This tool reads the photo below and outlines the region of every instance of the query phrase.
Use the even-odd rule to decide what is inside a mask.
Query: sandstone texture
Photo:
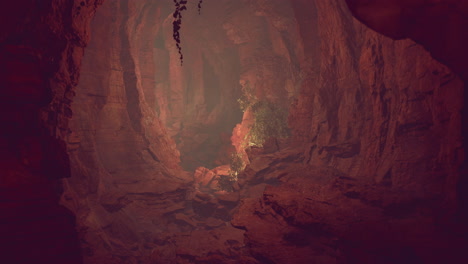
[[[60,178],[70,177],[70,169],[64,141],[68,134],[68,120],[71,116],[71,93],[79,78],[79,72],[82,55],[89,38],[89,23],[101,1],[39,1],[21,0],[2,4],[0,15],[0,120],[2,127],[0,134],[0,243],[1,251],[0,262],[5,263],[82,263],[79,241],[75,227],[75,216],[68,210],[59,204],[61,189]]]
[[[227,205],[220,204],[213,194],[218,188],[216,183],[204,193],[197,191],[192,174],[183,170],[180,164],[190,167],[196,164],[211,167],[219,156],[227,156],[230,148],[229,134],[235,123],[231,120],[233,104],[237,107],[237,97],[231,94],[238,85],[238,80],[226,75],[231,74],[228,69],[218,74],[213,71],[231,66],[216,57],[216,53],[204,54],[211,46],[200,49],[206,41],[195,39],[199,31],[186,35],[196,40],[185,47],[184,67],[181,67],[172,37],[172,1],[107,1],[98,10],[91,27],[93,36],[84,57],[80,81],[73,102],[73,117],[70,124],[71,133],[67,141],[73,177],[64,181],[64,191],[61,202],[76,214],[83,255],[85,263],[159,263],[190,263],[192,259],[202,260],[208,257],[221,259],[232,256],[232,264],[241,254],[236,252],[241,249],[243,231],[232,227],[228,222],[232,207],[232,197],[221,197]],[[221,83],[203,83],[219,77],[228,88],[221,90]],[[224,63],[225,65],[211,65],[211,63]],[[219,243],[219,247],[214,247],[212,243]],[[202,29],[202,24],[193,28]],[[218,45],[214,40],[210,45]]]
[[[457,188],[463,157],[461,118],[463,82],[447,67],[434,60],[424,48],[409,40],[394,41],[369,29],[352,17],[345,3],[340,1],[219,1],[205,5],[200,16],[194,9],[186,11],[181,34],[184,60],[182,68],[172,37],[172,4],[168,2],[107,2],[99,10],[92,26],[93,34],[103,37],[90,42],[75,100],[71,129],[74,135],[68,143],[74,177],[67,181],[62,201],[76,213],[86,262],[133,263],[155,261],[166,263],[398,263],[460,260],[463,238],[456,237]],[[249,146],[248,136],[255,122],[254,108],[246,108],[242,117],[237,99],[244,95],[256,101],[266,101],[289,110],[290,139],[270,139],[260,147]],[[247,166],[236,182],[229,182],[229,155],[232,151],[240,155]]]
[[[468,68],[466,64],[468,54],[465,47],[468,41],[465,31],[467,25],[466,14],[468,10],[468,5],[463,1],[452,0],[444,1],[385,1],[387,2],[350,0],[346,2],[350,9],[357,18],[368,26],[383,34],[396,39],[409,38],[420,44],[431,53],[433,57],[447,65],[465,81],[466,88],[467,72]],[[458,217],[460,222],[465,222],[468,217],[468,196],[465,191],[468,186],[468,160],[465,155],[460,177],[457,183]],[[464,99],[464,106],[462,110],[462,120],[461,125],[463,137],[463,149],[467,148],[468,122],[467,92],[458,95]],[[382,14],[377,16],[374,14]]]
[[[0,135],[0,242],[2,263],[246,263],[466,263],[468,245],[466,209],[468,198],[465,160],[467,112],[463,92],[466,70],[465,5],[462,1],[260,0],[235,0],[203,1],[199,15],[196,1],[191,1],[182,17],[181,42],[184,59],[182,67],[172,36],[173,0],[72,1],[39,1],[21,0],[0,11],[0,120],[4,126]],[[261,144],[252,143],[252,132],[258,122],[258,102],[286,111],[289,137],[269,137]],[[245,167],[233,175],[233,156]]]
[[[243,201],[232,223],[246,229],[246,238],[254,256],[266,263],[331,263],[442,263],[446,257],[455,260],[465,259],[458,249],[466,247],[466,239],[453,235],[465,229],[456,223],[456,212],[460,206],[456,199],[459,192],[460,168],[463,162],[463,146],[461,128],[464,83],[445,66],[432,59],[428,52],[410,40],[395,41],[373,32],[352,18],[344,3],[337,1],[292,1],[291,5],[295,11],[301,41],[291,41],[303,44],[304,59],[301,63],[301,90],[290,110],[289,121],[293,133],[292,146],[301,146],[291,158],[279,158],[283,151],[271,155],[263,164],[252,157],[250,165],[240,177],[261,178],[250,182],[267,181],[280,186],[266,188],[261,198]],[[314,197],[309,199],[298,192],[305,185],[304,192]],[[298,162],[294,167],[284,167],[292,162]],[[446,251],[444,243],[456,251]],[[451,241],[439,244],[443,237]],[[339,193],[348,198],[333,197]],[[372,198],[363,198],[369,191]],[[301,184],[294,184],[291,179],[296,179]],[[313,172],[315,167],[325,171]]]

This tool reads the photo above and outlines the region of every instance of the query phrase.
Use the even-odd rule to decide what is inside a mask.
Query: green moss
[[[224,175],[220,176],[218,183],[219,189],[231,192],[233,191],[233,184],[238,180],[238,176],[244,169],[246,165],[243,160],[241,154],[236,153],[232,153],[230,159],[230,166],[229,175],[225,176]]]
[[[244,163],[242,155],[238,153],[233,153],[232,155],[231,153],[230,164],[230,176],[237,179],[237,175],[239,175],[244,169],[246,165]]]
[[[241,97],[237,100],[239,104],[240,109],[244,112],[250,107],[258,101],[258,100],[254,92],[254,89],[248,84],[247,84],[243,87],[242,88],[242,93]]]
[[[243,147],[254,146],[263,146],[263,144],[269,137],[282,138],[289,137],[290,132],[287,121],[288,115],[288,110],[265,100],[259,100],[255,95],[254,89],[247,83],[246,85],[242,87],[242,96],[237,100],[241,110],[245,112],[249,107],[252,111],[255,119],[254,124],[244,140],[245,146]]]
[[[270,137],[281,138],[285,138],[289,137],[290,132],[287,124],[288,112],[286,109],[277,106],[270,102],[266,101],[259,101],[251,106],[254,115],[255,121],[247,136],[248,138],[249,145],[258,146],[262,146],[265,141]]]

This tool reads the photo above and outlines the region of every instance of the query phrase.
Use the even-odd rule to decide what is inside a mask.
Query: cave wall
[[[229,154],[234,151],[230,139],[231,130],[241,118],[237,100],[240,96],[239,77],[250,78],[260,96],[274,96],[277,103],[288,104],[282,97],[288,93],[284,86],[286,76],[279,67],[284,59],[267,49],[272,45],[288,56],[284,42],[276,43],[276,37],[280,37],[262,15],[255,15],[248,4],[240,5],[235,1],[218,1],[204,7],[202,17],[194,9],[187,11],[186,20],[182,32],[184,60],[182,68],[172,37],[172,19],[173,3],[169,1],[124,1],[116,2],[108,1],[99,9],[91,26],[93,36],[83,60],[82,75],[72,107],[74,112],[70,127],[72,133],[67,140],[73,177],[66,181],[62,202],[76,214],[86,263],[111,261],[117,263],[144,261],[153,258],[183,259],[185,255],[202,259],[210,255],[234,254],[242,240],[242,231],[225,224],[227,212],[224,205],[217,204],[195,203],[193,210],[191,204],[193,196],[187,175],[178,165],[180,152],[182,164],[191,169],[200,166],[211,166],[229,163]],[[202,251],[186,247],[185,224],[201,230],[192,239],[202,241]],[[223,245],[227,239],[233,245],[221,246],[221,252],[207,244],[215,242]],[[269,34],[256,35],[266,29],[275,33],[275,40],[270,39]],[[210,231],[214,226],[226,233],[218,239],[216,232]],[[238,41],[236,34],[249,34],[249,39]],[[241,13],[244,18],[253,17],[247,22],[238,18]],[[277,93],[267,92],[270,83]],[[272,60],[262,60],[266,53]],[[213,213],[205,213],[213,208],[218,207]],[[165,239],[173,242],[161,244]],[[248,31],[252,22],[254,30]]]
[[[342,1],[246,1],[241,8],[229,1],[216,1],[226,9],[221,17],[214,16],[186,27],[196,32],[184,48],[187,64],[198,66],[194,72],[185,72],[179,68],[170,38],[170,25],[143,21],[167,17],[168,11],[144,1],[106,1],[92,28],[94,39],[87,50],[83,75],[77,89],[83,51],[89,39],[88,24],[101,1],[24,1],[1,10],[1,119],[4,125],[1,135],[1,220],[3,259],[13,263],[80,263],[82,253],[88,263],[130,263],[140,261],[224,261],[228,255],[232,263],[308,263],[312,261],[370,263],[461,262],[467,239],[457,235],[465,224],[453,222],[457,194],[465,190],[459,183],[459,169],[464,155],[460,128],[463,84],[455,74],[431,58],[428,52],[409,40],[396,42],[372,32],[353,19]],[[241,190],[224,200],[230,202],[243,198],[231,222],[240,229],[233,229],[224,217],[202,221],[190,205],[194,200],[203,204],[213,196],[191,194],[190,178],[178,165],[178,149],[195,149],[204,143],[203,138],[177,141],[177,135],[194,135],[201,130],[190,126],[201,121],[206,125],[218,123],[222,112],[236,103],[233,98],[212,102],[210,90],[203,85],[214,72],[230,89],[220,97],[238,96],[239,85],[253,84],[258,95],[274,102],[288,104],[293,101],[290,117],[294,143],[275,152],[251,155],[251,164],[240,178]],[[413,3],[403,8],[396,5],[359,7],[360,1],[348,1],[355,15],[373,28],[395,38],[412,37],[463,77],[466,69],[462,50],[455,56],[460,35],[464,6],[452,0],[449,6],[432,5],[427,9]],[[399,14],[423,18],[434,11],[443,10],[437,17],[443,19],[447,13],[458,11],[436,31],[438,39],[448,39],[444,45],[431,45],[432,32],[418,30],[426,19],[417,20],[410,32],[401,33],[404,24],[394,12],[389,16],[365,17],[378,9],[380,13],[396,8]],[[208,23],[216,23],[225,35],[211,46],[197,38],[209,33],[197,31]],[[73,177],[62,181],[65,189],[60,201],[75,214],[83,252],[79,250],[74,216],[57,202],[62,188],[58,179],[71,175],[64,143],[68,146]],[[233,132],[243,134],[248,130],[248,113]],[[234,63],[219,62],[224,52],[240,59]],[[239,76],[221,76],[222,67],[233,69]],[[192,78],[197,85],[181,84],[182,76]],[[185,102],[192,95],[200,96],[187,106]],[[207,153],[205,158],[196,160],[211,161],[214,153]],[[240,116],[235,114],[227,118],[231,121]],[[202,11],[213,12],[207,4]],[[177,88],[173,94],[167,90],[172,86]]]
[[[465,1],[455,0],[436,1],[432,0],[426,1],[418,0],[402,1],[394,0],[383,3],[379,1],[346,0],[347,4],[355,16],[367,26],[375,30],[380,33],[395,39],[409,38],[422,45],[430,52],[433,57],[447,65],[461,77],[465,80],[468,78],[467,71],[466,62],[468,58],[468,53],[465,48],[468,42],[468,39],[464,33],[464,29],[467,25],[466,15],[468,11],[468,5]]]
[[[382,3],[375,1],[367,1],[351,0],[346,2],[356,18],[380,33],[396,39],[409,38],[425,47],[433,57],[447,65],[463,79],[466,87],[467,69],[466,63],[468,56],[465,47],[468,40],[464,31],[468,23],[465,17],[468,7],[465,2],[456,0],[446,1],[389,1]],[[468,161],[465,156],[462,168],[460,170],[461,176],[457,183],[458,193],[457,191],[459,221],[464,222],[467,217],[468,196],[465,191],[468,187]],[[464,137],[463,148],[466,149],[467,143],[466,137],[468,133],[468,109],[465,105],[468,101],[466,92],[463,93],[464,106],[462,112],[462,133]],[[376,13],[383,13],[379,16],[375,16]]]
[[[70,169],[64,141],[69,135],[68,122],[71,115],[70,107],[74,89],[79,79],[81,60],[84,50],[89,39],[89,24],[95,11],[102,1],[35,1],[26,0],[3,3],[0,13],[0,97],[2,130],[0,134],[1,171],[0,178],[0,208],[1,212],[0,229],[1,263],[82,263],[79,241],[75,227],[75,217],[68,209],[58,204],[62,189],[59,180],[70,176]]]
[[[166,11],[162,21],[161,31],[155,36],[156,86],[156,102],[155,107],[163,124],[167,127],[168,133],[176,142],[177,147],[181,153],[181,165],[187,170],[192,171],[201,166],[213,168],[229,161],[229,154],[233,151],[229,138],[233,127],[239,121],[241,114],[236,101],[239,96],[239,80],[240,64],[237,48],[229,42],[222,27],[225,19],[227,1],[217,1],[203,7],[202,15],[198,13],[197,9],[189,6],[188,10],[183,11],[184,19],[181,31],[182,52],[184,57],[182,65],[172,35],[173,3],[166,4]]]
[[[242,65],[241,83],[253,83],[259,97],[280,98],[287,102],[287,90],[292,92],[289,121],[292,131],[293,145],[307,145],[304,155],[308,165],[333,167],[350,175],[371,182],[387,185],[424,196],[429,193],[435,194],[452,193],[447,198],[453,202],[456,184],[463,157],[461,130],[461,118],[463,82],[448,68],[434,60],[424,48],[409,40],[395,41],[372,31],[353,18],[345,5],[335,2],[293,1],[289,3],[256,1],[246,5],[238,19],[246,22],[240,23],[229,22],[227,34],[236,43],[242,43],[239,54],[241,61],[255,60],[254,66]],[[248,111],[233,133],[233,145],[241,142],[248,125]],[[242,28],[243,24],[258,25],[254,20],[264,19],[265,27],[255,26],[250,29]],[[272,76],[279,77],[275,85],[267,82]],[[270,63],[269,58],[276,56],[281,63]],[[260,47],[271,47],[269,56]],[[281,66],[268,68],[268,64]],[[255,32],[258,27],[262,33]]]
[[[249,86],[259,100],[267,100],[287,109],[293,97],[297,95],[299,74],[298,60],[302,47],[296,47],[288,41],[296,38],[287,36],[298,34],[293,19],[293,10],[286,4],[276,3],[272,6],[250,1],[232,1],[224,0],[205,5],[201,14],[193,7],[184,12],[184,23],[181,30],[182,52],[184,56],[183,67],[179,65],[179,57],[172,36],[172,18],[169,14],[155,40],[156,76],[156,107],[159,117],[176,143],[181,155],[182,167],[191,171],[200,166],[212,168],[229,162],[229,154],[235,151],[242,152],[241,144],[248,130],[251,118],[249,111],[242,116],[237,99],[241,98],[243,87]],[[231,137],[233,126],[239,123],[244,123],[237,126],[235,136]]]
[[[320,71],[319,76],[306,78],[290,119],[298,142],[310,142],[307,155],[308,162],[317,165],[331,166],[347,173],[353,177],[366,178],[378,183],[393,185],[397,188],[410,190],[421,194],[447,191],[440,186],[453,190],[463,157],[460,126],[462,102],[461,96],[464,83],[446,67],[432,59],[424,49],[410,41],[394,41],[369,30],[353,19],[344,5],[331,2],[326,4],[321,2],[317,4],[318,21],[316,25],[317,30],[312,32],[321,42],[319,59],[313,62]]]
[[[223,29],[231,42],[236,46],[241,64],[239,83],[241,85],[239,99],[243,94],[250,98],[250,102],[269,102],[277,109],[287,112],[291,103],[298,96],[303,70],[301,66],[306,51],[301,41],[293,8],[285,1],[242,1],[240,5],[230,8],[223,25]],[[232,131],[231,141],[236,150],[237,154],[243,157],[245,163],[249,162],[246,150],[250,144],[249,133],[255,119],[255,114],[252,107],[248,107],[244,112],[241,120]],[[313,11],[311,7],[306,5],[306,10]]]
[[[64,181],[64,192],[61,202],[75,213],[85,263],[132,263],[149,257],[154,247],[144,243],[154,241],[149,239],[166,228],[168,219],[162,215],[184,208],[185,196],[184,186],[190,181],[190,176],[180,168],[180,154],[162,122],[158,119],[155,107],[155,81],[154,39],[161,27],[161,7],[151,1],[106,1],[98,10],[91,26],[92,39],[83,58],[82,77],[77,87],[72,107],[74,112],[70,125],[71,134],[67,142],[73,177]]]
[[[458,184],[464,156],[462,132],[463,82],[454,72],[432,58],[429,52],[411,40],[394,41],[369,29],[352,17],[343,1],[291,1],[301,38],[290,42],[303,44],[305,57],[301,64],[301,87],[299,95],[290,110],[289,120],[293,133],[292,144],[276,153],[250,155],[251,163],[239,177],[242,191],[246,198],[241,201],[239,211],[233,217],[233,225],[246,230],[246,242],[251,248],[252,255],[265,263],[310,263],[318,260],[324,263],[433,263],[448,261],[459,262],[466,259],[461,250],[466,247],[466,239],[454,234],[465,232],[464,223],[457,221],[456,213],[461,204],[456,200],[462,191]],[[267,181],[271,186],[261,186]]]

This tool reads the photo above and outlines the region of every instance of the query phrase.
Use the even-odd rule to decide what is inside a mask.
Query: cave
[[[468,183],[466,151],[468,128],[468,112],[465,88],[468,72],[467,4],[461,0],[427,1],[323,0],[16,0],[0,8],[0,119],[2,127],[0,134],[0,259],[2,263],[139,264],[193,264],[408,263],[468,263]],[[175,11],[182,15],[180,29],[174,30]],[[173,38],[180,33],[180,43]]]

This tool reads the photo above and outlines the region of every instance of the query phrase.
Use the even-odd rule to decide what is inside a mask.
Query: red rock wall
[[[72,171],[72,177],[64,182],[65,189],[61,202],[76,214],[81,238],[85,263],[134,263],[129,259],[149,257],[152,247],[144,246],[144,241],[153,233],[164,227],[166,219],[162,215],[183,208],[185,192],[180,188],[190,181],[188,174],[179,167],[179,153],[174,142],[169,136],[164,126],[158,118],[155,109],[155,80],[154,39],[161,26],[160,21],[161,7],[150,1],[106,1],[97,12],[96,17],[91,25],[93,37],[83,59],[82,75],[72,106],[74,113],[70,124],[71,134],[67,141]],[[158,201],[161,199],[169,199],[161,205]]]
[[[354,15],[365,24],[381,33],[394,38],[410,38],[423,46],[431,53],[433,57],[447,65],[457,73],[462,79],[467,80],[467,66],[468,54],[465,47],[468,41],[465,31],[467,26],[467,22],[464,16],[468,11],[468,5],[463,1],[454,0],[446,1],[388,1],[384,3],[376,1],[369,1],[349,0],[347,3]],[[468,217],[467,211],[468,199],[468,195],[465,194],[468,187],[468,161],[465,156],[460,178],[457,184],[458,191],[457,195],[459,206],[458,214],[466,220]],[[466,149],[467,145],[466,135],[468,135],[468,107],[466,107],[468,100],[466,91],[463,96],[465,105],[462,111],[462,132],[464,136],[463,148]],[[379,17],[372,14],[382,13]],[[388,11],[383,13],[384,9]]]
[[[224,17],[226,1],[217,1],[203,7],[203,15],[199,15],[197,9],[189,6],[188,10],[183,11],[184,20],[181,31],[182,50],[184,57],[183,67],[180,63],[179,55],[172,37],[172,4],[166,6],[161,30],[156,37],[155,52],[155,58],[157,65],[156,74],[156,107],[162,122],[166,126],[170,136],[175,139],[178,148],[181,153],[181,165],[186,169],[192,171],[197,167],[202,166],[212,168],[227,162],[232,148],[229,138],[233,127],[239,120],[241,115],[237,102],[239,95],[239,79],[240,63],[236,47],[229,42],[222,28]]]
[[[390,257],[398,261],[444,259],[444,254],[427,255],[444,244],[455,245],[454,237],[444,237],[435,226],[448,224],[456,208],[456,187],[463,156],[460,126],[463,83],[446,67],[433,60],[423,48],[408,40],[395,42],[368,29],[352,17],[345,4],[339,1],[260,1],[250,2],[220,1],[204,6],[200,17],[195,10],[186,12],[182,32],[184,66],[180,67],[177,52],[172,41],[171,4],[127,1],[105,3],[93,25],[94,35],[103,36],[90,44],[84,63],[83,77],[75,101],[75,114],[71,127],[74,134],[68,141],[75,177],[67,181],[63,202],[77,214],[87,263],[109,261],[117,263],[156,259],[172,261],[190,258],[201,261],[235,254],[236,261],[251,259],[250,254],[259,262],[288,263],[307,263],[320,259],[326,263],[345,262],[351,260],[378,262]],[[231,139],[238,152],[251,123],[248,110],[240,120],[236,99],[240,97],[240,88],[249,84],[257,97],[290,108],[291,145],[269,146],[258,152],[249,152],[252,163],[239,178],[240,189],[234,187],[234,194],[210,194],[191,186],[178,166],[178,150],[185,168],[227,162],[228,142],[221,142],[215,137],[230,130],[235,122],[239,122]],[[245,249],[238,252],[242,231],[221,226],[232,211],[223,204],[237,202],[239,196],[244,198],[232,221],[234,225],[246,230]],[[191,238],[202,241],[198,247],[192,247],[183,239],[185,231],[198,229]],[[223,244],[225,239],[237,242],[217,249],[209,244]],[[461,255],[455,250],[451,254],[455,260]],[[277,186],[265,188],[266,182]],[[197,175],[205,179],[200,168]]]
[[[462,261],[467,259],[462,253],[467,239],[450,235],[464,230],[462,223],[456,224],[457,196],[464,191],[457,186],[464,155],[461,128],[464,84],[450,69],[435,60],[420,46],[409,40],[394,41],[370,30],[352,17],[342,1],[290,1],[294,11],[300,38],[293,43],[302,43],[304,55],[301,64],[301,87],[299,95],[291,108],[289,121],[294,133],[293,141],[299,148],[287,148],[275,153],[252,156],[250,165],[240,177],[241,197],[251,197],[241,201],[238,213],[234,215],[232,224],[246,230],[246,243],[250,246],[252,255],[265,263],[381,263],[394,261],[398,263]],[[273,184],[263,191],[265,181]],[[450,250],[442,251],[446,244]]]
[[[370,179],[378,183],[384,181],[397,187],[423,193],[430,190],[444,191],[443,186],[453,189],[462,159],[460,126],[462,102],[461,96],[463,83],[446,67],[433,60],[423,48],[409,41],[393,41],[367,29],[358,22],[352,19],[345,6],[332,2],[319,2],[317,6],[317,31],[311,33],[321,40],[320,51],[320,58],[314,61],[314,68],[319,69],[319,75],[306,78],[302,84],[302,92],[293,108],[290,120],[298,142],[310,142],[307,163],[330,166],[346,172],[351,176]]]
[[[69,132],[68,121],[71,116],[70,106],[74,88],[78,81],[82,55],[89,38],[89,23],[101,1],[33,1],[26,0],[3,3],[0,11],[0,121],[3,127],[0,136],[0,212],[0,243],[1,251],[0,262],[5,263],[82,263],[79,241],[75,228],[75,217],[71,212],[59,204],[61,185],[58,180],[70,176],[70,168],[64,142]]]
[[[463,263],[465,238],[457,235],[465,224],[454,222],[454,211],[462,207],[460,193],[465,190],[458,171],[464,155],[461,135],[462,83],[449,69],[432,59],[426,51],[409,40],[395,42],[368,29],[353,19],[342,1],[233,1],[204,2],[201,18],[194,8],[184,16],[182,43],[186,66],[180,67],[171,37],[172,1],[106,1],[92,26],[93,39],[84,58],[82,76],[77,89],[83,51],[88,41],[88,24],[100,1],[18,1],[1,16],[1,120],[5,128],[1,134],[2,237],[0,246],[8,253],[4,257],[8,263],[81,263],[73,215],[58,204],[60,189],[57,179],[69,176],[70,169],[63,140],[67,142],[73,177],[65,180],[61,203],[75,213],[83,255],[87,263],[190,262],[243,263],[327,263],[438,262]],[[232,193],[199,191],[179,165],[179,153],[186,167],[225,162],[229,147],[228,136],[218,139],[220,133],[228,133],[236,122],[240,122],[233,138],[241,141],[249,126],[248,113],[241,120],[236,100],[240,95],[240,85],[253,85],[256,96],[284,106],[292,103],[289,121],[293,132],[292,145],[267,146],[264,150],[250,152],[252,161]],[[411,37],[464,77],[464,52],[454,55],[464,42],[457,33],[465,6],[453,1],[426,6],[417,1],[390,3],[382,8],[377,2],[349,1],[351,9],[362,21],[394,38]],[[420,30],[430,24],[436,31]],[[402,26],[409,21],[415,21],[409,29]],[[424,19],[435,13],[437,20]],[[447,42],[434,42],[434,36]]]
[[[393,184],[398,188],[407,188],[422,194],[427,191],[445,192],[444,186],[453,192],[458,176],[458,170],[462,161],[460,120],[462,82],[446,67],[433,60],[423,48],[410,41],[394,41],[370,30],[352,18],[346,6],[335,2],[290,1],[290,3],[257,1],[240,7],[237,17],[225,22],[226,33],[234,44],[239,45],[239,57],[246,64],[242,66],[241,83],[250,83],[260,97],[264,96],[275,102],[288,97],[288,92],[297,98],[291,108],[290,121],[295,141],[300,144],[309,143],[305,155],[308,163],[317,166],[332,166],[352,176],[380,183]],[[244,120],[236,129],[233,136],[234,144],[241,142],[248,126],[249,113],[244,114]],[[434,181],[425,183],[428,174]]]
[[[240,111],[237,100],[240,96],[240,76],[255,85],[258,96],[286,105],[294,92],[293,82],[286,80],[292,73],[281,68],[282,62],[291,58],[282,37],[275,29],[274,22],[268,22],[265,12],[255,15],[254,5],[241,5],[233,1],[218,1],[204,7],[202,17],[194,10],[187,11],[182,34],[184,63],[182,68],[172,38],[172,3],[145,1],[108,1],[100,8],[92,25],[93,36],[84,58],[82,76],[73,104],[74,114],[70,127],[73,132],[68,141],[73,177],[65,182],[65,191],[62,201],[77,214],[86,263],[109,261],[116,263],[143,260],[150,258],[179,259],[188,254],[192,258],[203,259],[218,251],[205,243],[201,252],[187,247],[183,237],[188,225],[200,229],[197,235],[221,244],[222,251],[237,250],[243,231],[224,225],[232,207],[204,199],[212,195],[202,194],[201,200],[188,192],[192,188],[177,164],[180,150],[182,163],[190,167],[213,164],[217,160],[227,164],[231,144],[229,135],[235,123],[240,121]],[[165,240],[168,235],[174,243],[159,245],[155,240]],[[214,238],[213,227],[221,228],[217,232],[224,232],[222,238]],[[243,32],[249,35],[248,39],[239,42],[236,35]],[[283,31],[294,27],[290,17],[287,25],[280,25]],[[175,248],[189,254],[162,253]],[[232,197],[224,198],[230,204],[237,201],[239,196],[234,194],[234,201]],[[273,45],[282,55],[269,50]],[[257,36],[265,30],[271,33]],[[232,243],[224,246],[226,238]],[[287,14],[293,16],[290,7]]]

